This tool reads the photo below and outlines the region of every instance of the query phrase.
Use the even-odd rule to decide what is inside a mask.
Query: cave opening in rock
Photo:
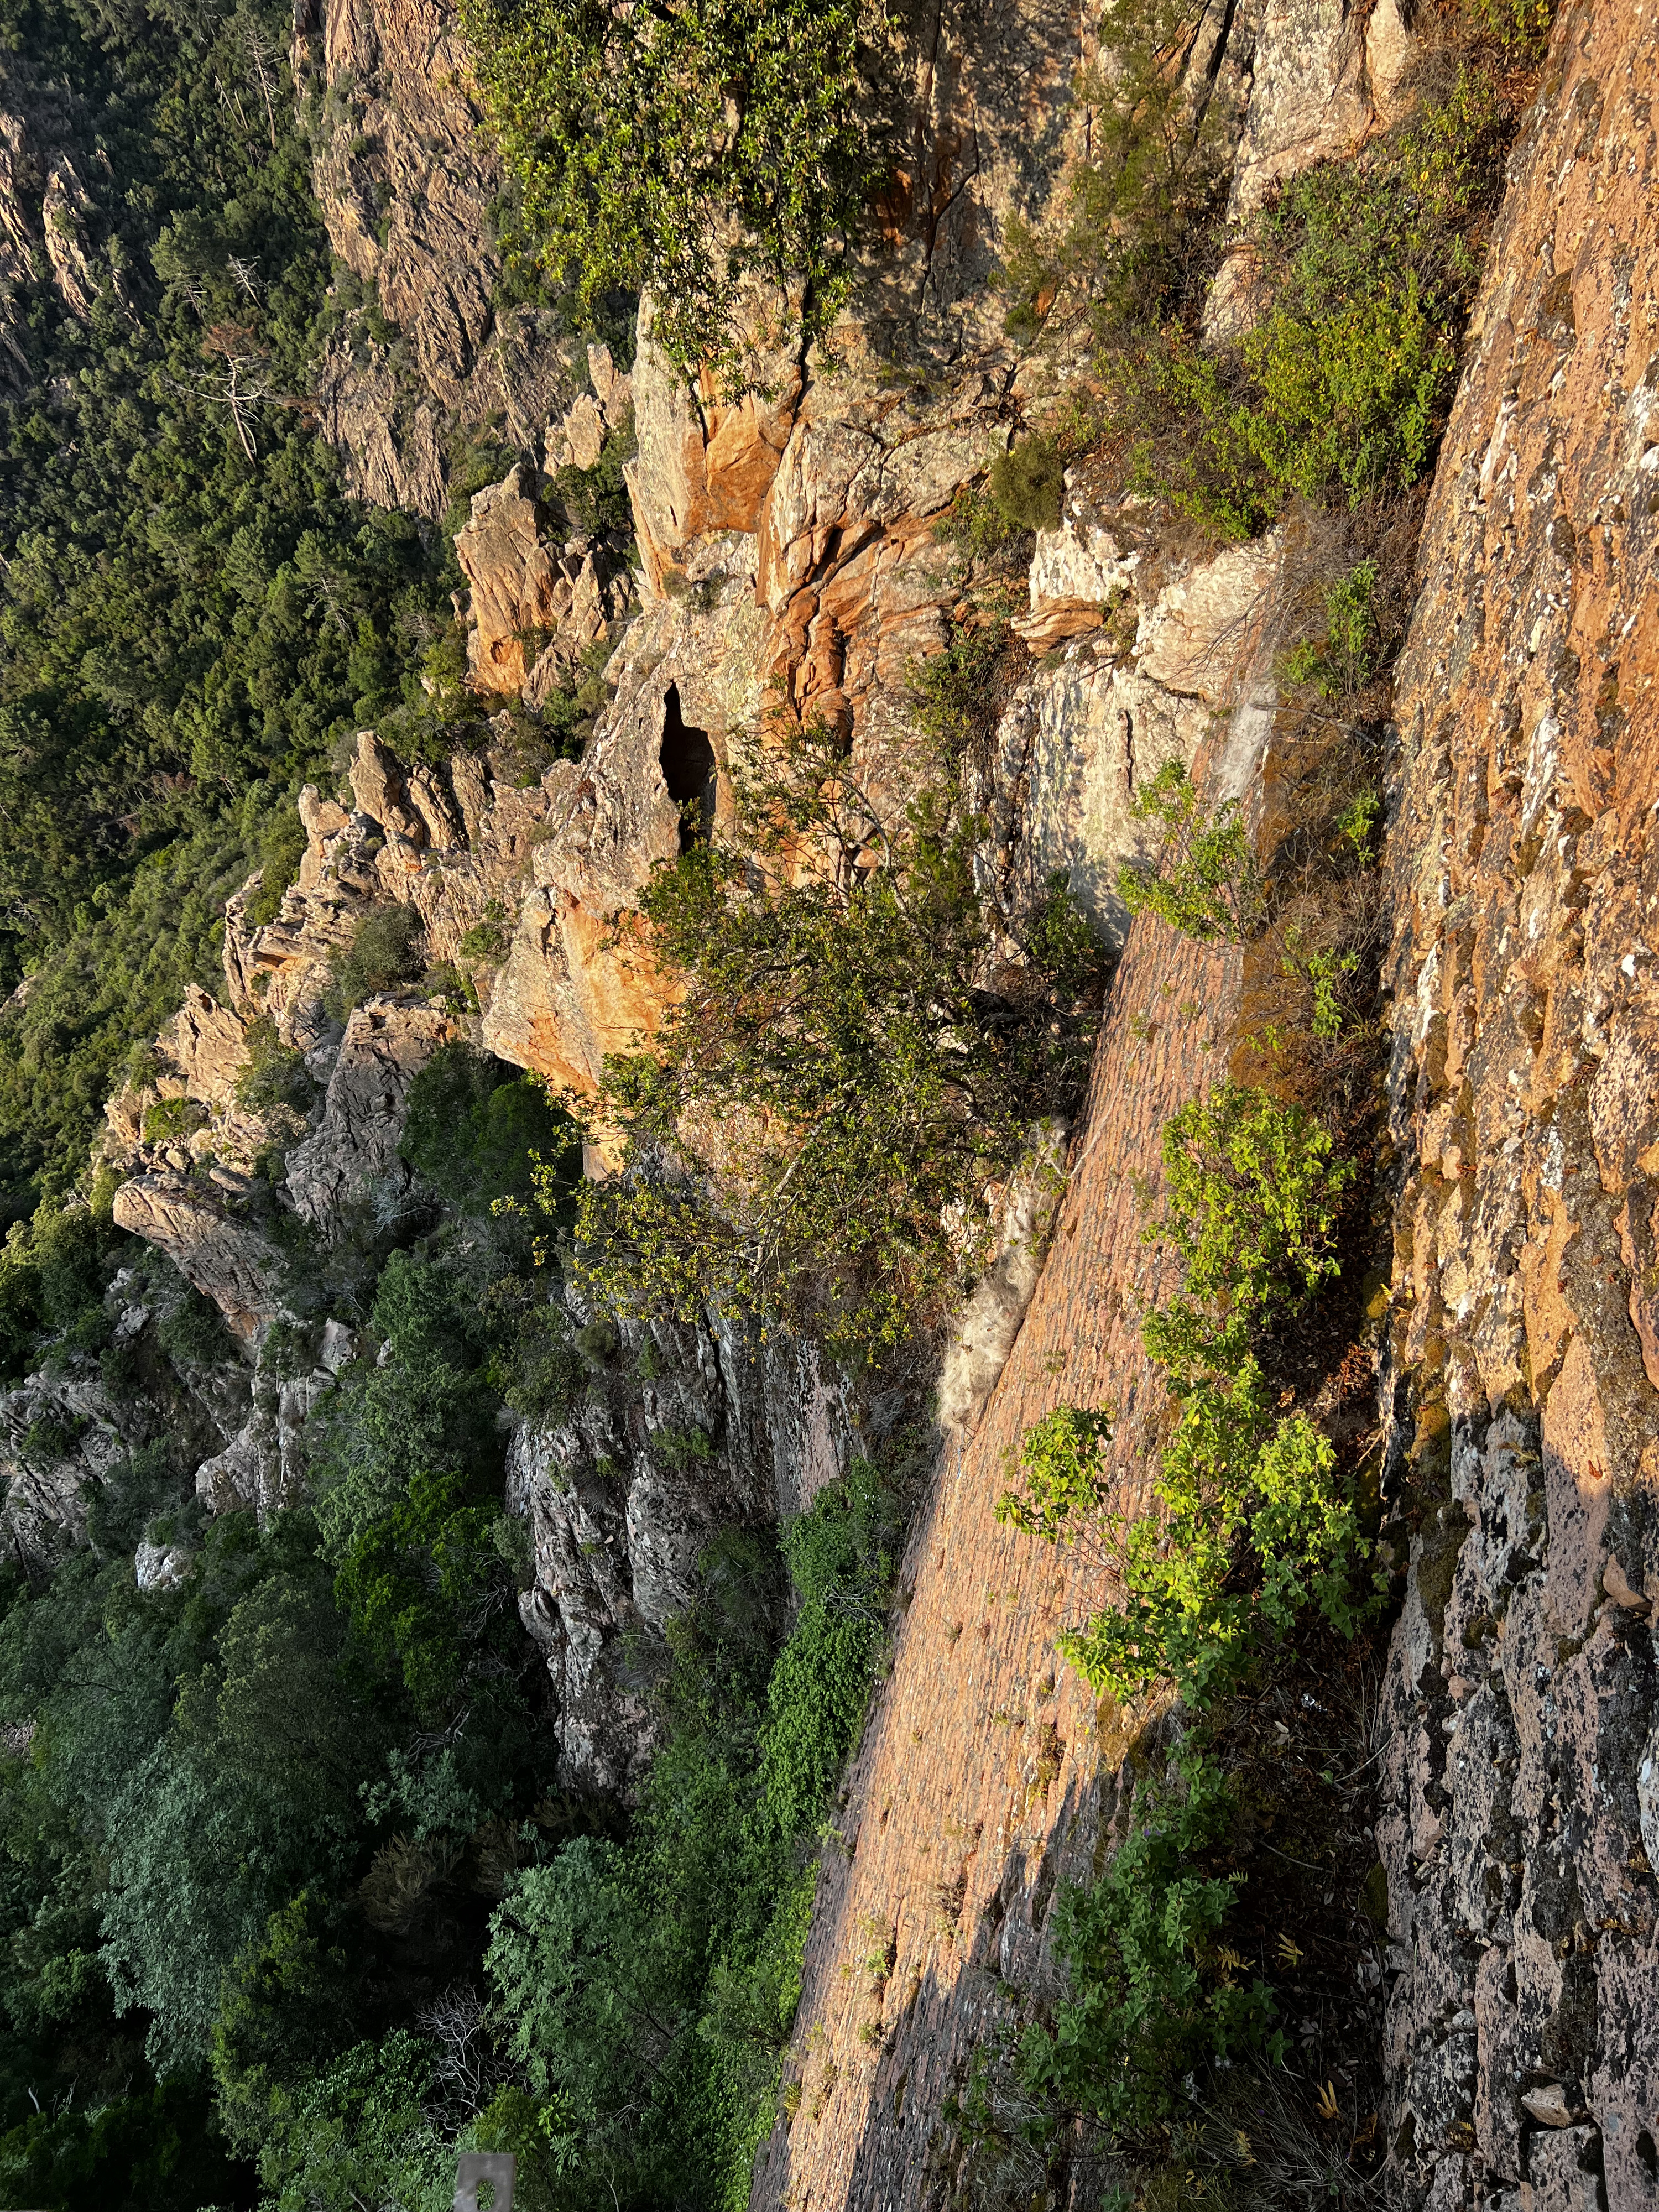
[[[684,721],[678,686],[670,684],[664,702],[664,728],[659,759],[667,791],[681,811],[680,848],[682,854],[709,840],[714,813],[717,787],[717,767],[714,750],[706,732]]]

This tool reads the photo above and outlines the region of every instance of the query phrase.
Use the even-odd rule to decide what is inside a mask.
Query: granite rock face
[[[809,1348],[775,1337],[763,1344],[726,1325],[656,1323],[584,1333],[592,1380],[585,1404],[557,1423],[520,1426],[509,1446],[507,1505],[531,1522],[535,1579],[519,1601],[523,1623],[544,1653],[559,1712],[562,1783],[629,1795],[647,1768],[656,1742],[654,1714],[629,1648],[633,1636],[657,1637],[694,1596],[698,1556],[720,1528],[802,1510],[869,1433],[872,1410],[823,1376]],[[906,1406],[898,1397],[876,1409],[876,1426],[891,1426]]]
[[[1401,729],[1389,863],[1395,896],[1393,1137],[1403,1164],[1395,1223],[1391,1494],[1407,1591],[1385,1686],[1386,1809],[1377,1832],[1391,1910],[1389,2047],[1396,2158],[1420,2202],[1517,2201],[1547,2212],[1596,2202],[1617,2212],[1659,2204],[1659,2024],[1655,1601],[1659,1599],[1659,1322],[1653,1262],[1659,1160],[1659,855],[1655,459],[1659,459],[1659,361],[1652,308],[1659,264],[1650,204],[1659,164],[1650,108],[1659,26],[1652,0],[1595,7],[1567,0],[1511,177],[1422,541],[1422,590],[1395,695]]]
[[[502,308],[497,298],[501,263],[489,210],[501,184],[453,9],[441,0],[299,0],[295,11],[293,68],[303,111],[310,102],[313,185],[333,250],[354,284],[370,294],[383,323],[354,313],[329,347],[313,390],[325,435],[346,453],[352,489],[376,504],[442,515],[451,440],[501,411],[509,443],[538,448],[543,427],[572,397],[571,369],[550,319],[531,307]]]

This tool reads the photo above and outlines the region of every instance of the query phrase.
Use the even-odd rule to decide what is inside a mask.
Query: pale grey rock
[[[140,1592],[164,1591],[179,1587],[186,1580],[193,1566],[194,1554],[188,1547],[173,1545],[158,1545],[143,1541],[137,1548],[134,1563],[136,1583]]]
[[[279,1307],[283,1263],[276,1249],[252,1222],[234,1218],[224,1211],[221,1195],[172,1170],[141,1175],[122,1183],[115,1194],[112,1214],[118,1225],[159,1247],[197,1289],[217,1304],[234,1335],[249,1350]]]
[[[323,1113],[316,1128],[287,1155],[287,1192],[298,1216],[328,1242],[338,1237],[351,1210],[365,1203],[378,1188],[389,1200],[398,1198],[412,1186],[412,1172],[398,1155],[410,1084],[434,1054],[458,1034],[456,1024],[445,1012],[428,1005],[408,1005],[393,997],[376,996],[350,1012],[330,1079]]]

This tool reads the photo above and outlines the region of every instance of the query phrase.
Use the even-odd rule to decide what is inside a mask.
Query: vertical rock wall
[[[1407,2184],[1440,2212],[1477,2200],[1550,2212],[1604,2203],[1614,2212],[1659,2203],[1659,1736],[1653,1627],[1659,1584],[1659,599],[1656,598],[1655,489],[1659,484],[1659,159],[1652,115],[1659,28],[1655,0],[1566,0],[1531,123],[1518,148],[1422,544],[1423,588],[1397,690],[1401,741],[1390,857],[1396,917],[1391,1114],[1401,1167],[1392,1291],[1398,1388],[1389,1489],[1408,1583],[1383,1697],[1385,1810],[1377,1837],[1389,1881],[1395,2149]]]

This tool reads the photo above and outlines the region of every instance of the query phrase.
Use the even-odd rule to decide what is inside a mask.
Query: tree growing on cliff
[[[681,988],[650,1051],[607,1061],[600,1118],[623,1136],[629,1172],[579,1194],[580,1262],[605,1298],[630,1314],[695,1313],[704,1303],[789,1319],[844,1354],[889,1348],[925,1324],[949,1287],[978,1270],[989,1224],[985,1189],[1003,1183],[1032,1145],[1035,1121],[1070,1109],[1086,1071],[1099,1001],[1102,954],[1060,881],[1012,923],[1025,944],[1023,962],[1000,959],[1001,933],[1011,925],[981,901],[972,867],[978,824],[951,806],[949,780],[927,746],[874,790],[854,775],[833,732],[811,726],[780,742],[744,803],[740,847],[701,844],[655,873],[641,900],[653,954]]]
[[[839,296],[842,235],[875,176],[865,39],[877,21],[863,0],[648,0],[625,9],[602,0],[465,0],[463,13],[486,103],[523,194],[525,217],[550,273],[590,313],[608,291],[648,289],[656,304],[656,337],[684,363],[729,356],[732,305],[745,276],[808,288],[807,319],[821,319]]]

